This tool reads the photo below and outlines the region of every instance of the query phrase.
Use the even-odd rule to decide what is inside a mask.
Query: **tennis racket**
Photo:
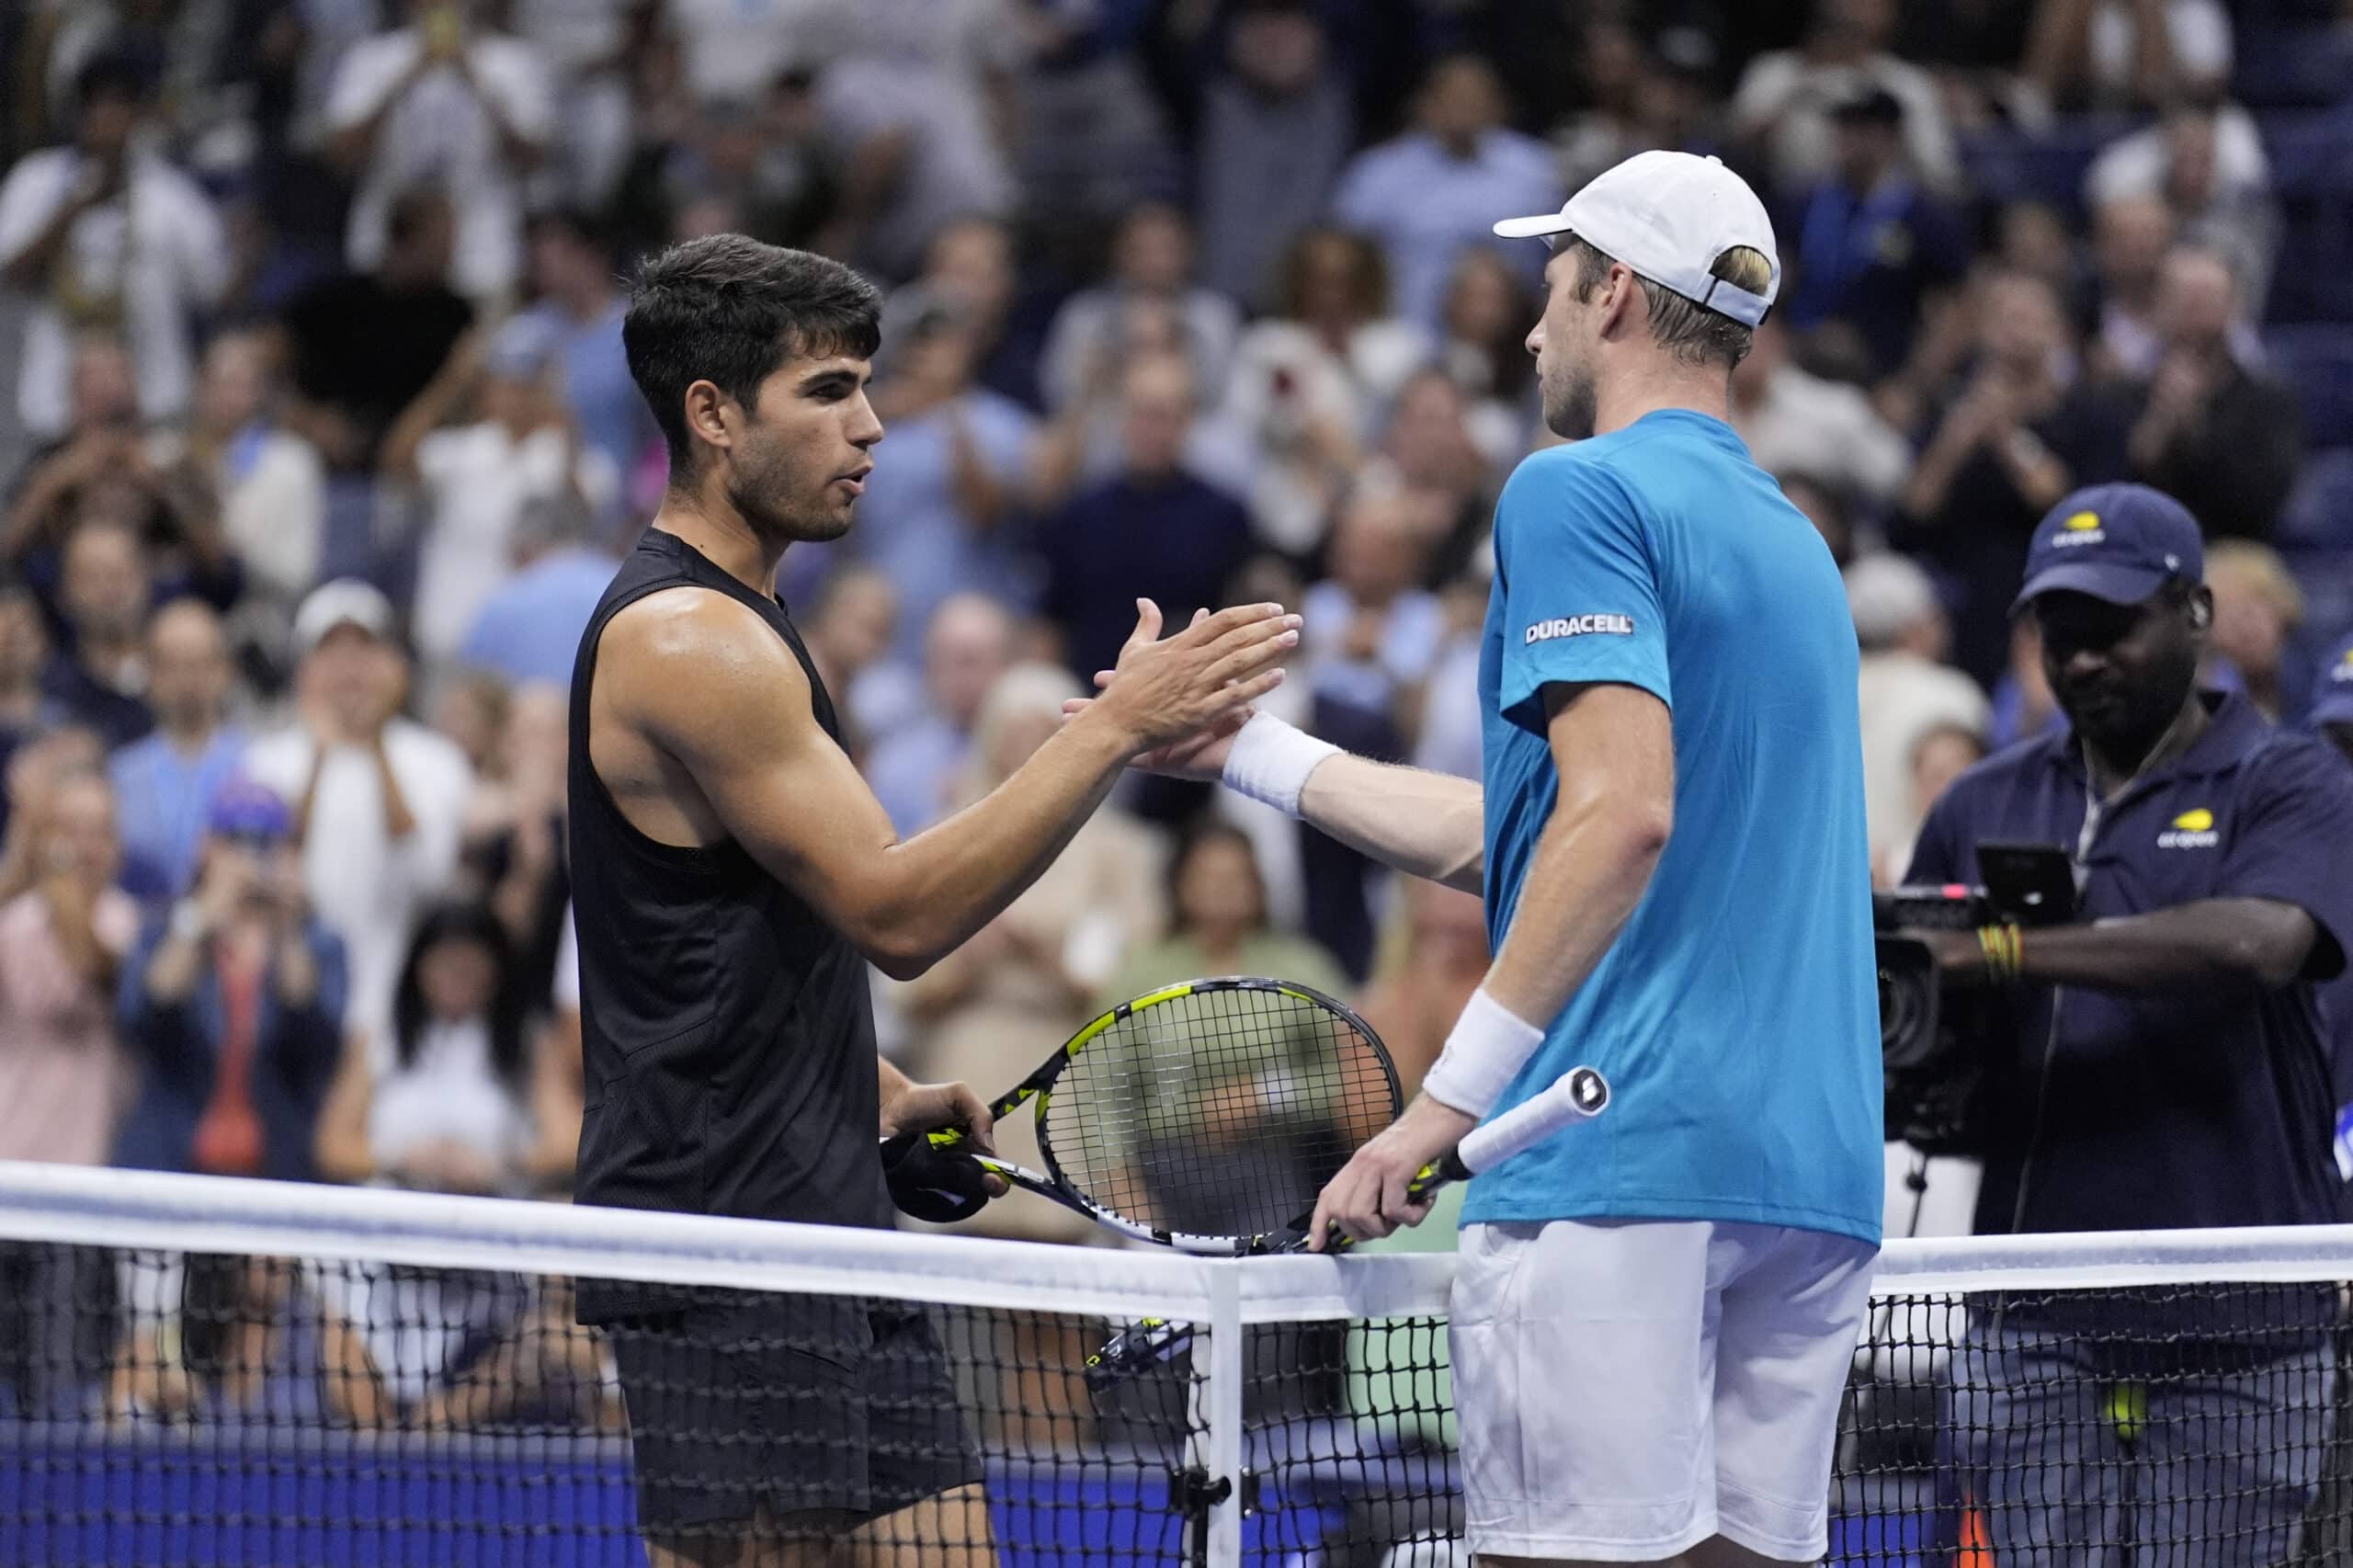
[[[1264,977],[1191,980],[1124,1002],[1087,1023],[1025,1079],[990,1104],[995,1121],[1031,1107],[1044,1173],[974,1152],[983,1167],[1014,1185],[1063,1204],[1124,1235],[1198,1255],[1240,1256],[1287,1249],[1322,1188],[1364,1142],[1396,1119],[1401,1107],[1394,1066],[1378,1037],[1353,1010],[1311,988]],[[951,1128],[929,1134],[935,1148],[970,1151],[966,1132]]]
[[[1486,1170],[1564,1129],[1601,1115],[1610,1102],[1610,1089],[1603,1074],[1590,1066],[1578,1066],[1563,1074],[1542,1092],[1467,1134],[1456,1148],[1424,1167],[1407,1186],[1408,1199],[1420,1204],[1445,1186]],[[1190,1346],[1193,1325],[1144,1318],[1117,1335],[1086,1361],[1083,1373],[1090,1388],[1099,1390],[1144,1368],[1171,1358]],[[1305,1251],[1312,1210],[1295,1221],[1290,1236],[1263,1252]],[[1335,1226],[1326,1240],[1326,1254],[1346,1251],[1353,1243]]]

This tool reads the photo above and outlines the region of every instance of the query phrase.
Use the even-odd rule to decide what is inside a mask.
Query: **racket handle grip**
[[[1608,1108],[1612,1094],[1603,1074],[1588,1065],[1571,1068],[1539,1094],[1473,1131],[1463,1139],[1450,1158],[1469,1174],[1486,1170],[1568,1126],[1597,1117]]]

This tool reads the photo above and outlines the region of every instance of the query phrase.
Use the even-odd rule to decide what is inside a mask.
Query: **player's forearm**
[[[1483,892],[1483,792],[1479,783],[1342,753],[1317,765],[1299,795],[1302,819],[1354,849],[1395,869],[1478,894]]]
[[[1487,994],[1511,1015],[1541,1028],[1549,1027],[1599,964],[1645,892],[1671,830],[1667,809],[1599,795],[1561,803],[1540,835],[1506,937],[1483,983]]]
[[[864,915],[863,948],[879,968],[898,980],[915,978],[988,924],[1042,872],[1106,797],[1129,753],[1107,724],[1073,722],[1042,746],[1000,787],[965,810],[884,851],[884,870]]]

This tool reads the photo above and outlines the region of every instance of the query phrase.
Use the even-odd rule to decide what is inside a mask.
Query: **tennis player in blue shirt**
[[[1422,1218],[1404,1190],[1420,1165],[1581,1062],[1601,1068],[1615,1090],[1610,1113],[1506,1161],[1469,1188],[1451,1338],[1471,1543],[1481,1559],[1733,1564],[1821,1558],[1838,1404],[1861,1322],[1880,1231],[1882,1102],[1852,624],[1829,551],[1725,423],[1729,380],[1780,281],[1769,220],[1750,187],[1715,160],[1653,151],[1604,173],[1555,214],[1496,224],[1504,237],[1558,236],[1543,317],[1531,334],[1548,425],[1573,443],[1527,458],[1502,494],[1480,680],[1484,787],[1344,755],[1266,714],[1142,759],[1274,803],[1397,869],[1483,893],[1497,956],[1413,1105],[1328,1185],[1315,1217],[1366,1239]]]

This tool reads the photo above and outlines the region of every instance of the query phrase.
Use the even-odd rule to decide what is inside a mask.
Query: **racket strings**
[[[1086,1045],[1051,1091],[1042,1140],[1063,1178],[1100,1206],[1148,1225],[1204,1234],[1245,1237],[1275,1232],[1296,1221],[1361,1143],[1394,1119],[1398,1107],[1394,1078],[1380,1048],[1347,1017],[1313,998],[1270,988],[1199,989],[1131,1012]]]

